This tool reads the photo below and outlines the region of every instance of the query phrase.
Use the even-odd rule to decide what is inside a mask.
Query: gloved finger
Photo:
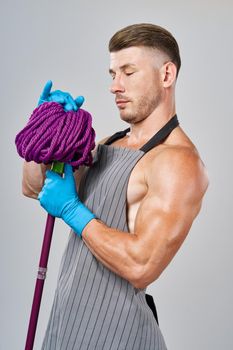
[[[40,204],[44,209],[44,206],[46,201],[44,192],[42,192],[42,194],[39,199],[39,195],[38,197]]]
[[[77,111],[78,108],[75,101],[71,95],[67,93],[66,99],[67,107],[65,104],[65,108],[71,108],[70,107],[70,105],[73,111]],[[67,109],[69,110],[71,109]]]
[[[70,106],[72,105],[68,103],[64,105],[64,109],[66,112],[73,111],[74,110],[73,106]],[[76,109],[77,111],[77,106]]]
[[[85,100],[83,96],[78,96],[75,100],[75,102],[78,108],[80,108],[84,102]]]
[[[45,178],[43,189],[47,187],[48,187],[48,184],[49,186],[52,182],[53,184],[54,178],[46,177],[46,180]]]
[[[68,178],[73,178],[73,169],[71,165],[66,163],[64,169],[65,177]]]
[[[60,104],[64,104],[65,102],[65,97],[61,94],[59,94],[55,92],[54,92],[50,94],[49,101],[60,103]]]
[[[60,175],[53,171],[49,170],[47,170],[45,174],[46,174],[46,177],[45,182],[47,179],[54,180],[62,180],[62,177]]]
[[[46,101],[48,100],[49,96],[51,91],[52,85],[53,84],[51,80],[48,80],[45,85],[40,97],[40,100],[45,102]]]
[[[37,198],[39,201],[41,206],[44,207],[44,202],[46,201],[46,197],[48,196],[46,192],[46,189],[42,188],[42,189]]]

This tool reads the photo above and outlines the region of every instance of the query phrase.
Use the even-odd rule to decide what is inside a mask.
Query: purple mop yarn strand
[[[92,161],[91,151],[95,146],[95,132],[92,126],[92,116],[86,111],[80,108],[77,112],[71,111],[66,112],[60,104],[55,102],[45,102],[34,110],[25,128],[18,133],[15,140],[16,145],[19,155],[27,161],[34,161],[37,163],[43,163],[47,164],[56,161],[68,163],[77,168],[81,165],[91,165]]]

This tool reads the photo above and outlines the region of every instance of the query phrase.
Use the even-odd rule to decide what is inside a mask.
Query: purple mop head
[[[77,168],[81,165],[91,165],[92,161],[92,156],[91,151],[95,146],[95,132],[92,126],[92,116],[86,111],[80,108],[77,112],[71,111],[65,112],[61,104],[54,102],[45,102],[34,110],[25,128],[18,133],[16,137],[15,142],[19,155],[27,161],[33,161],[46,164],[56,161],[72,164],[73,168]]]

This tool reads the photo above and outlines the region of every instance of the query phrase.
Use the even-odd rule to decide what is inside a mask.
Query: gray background
[[[73,95],[83,94],[86,99],[84,108],[92,113],[98,140],[126,126],[119,120],[118,113],[108,89],[111,80],[108,74],[109,55],[107,49],[108,40],[116,30],[129,24],[143,22],[152,22],[165,27],[173,33],[181,47],[182,67],[177,86],[177,112],[182,126],[197,146],[207,167],[210,179],[210,186],[201,211],[180,251],[160,278],[147,289],[155,298],[158,309],[161,328],[169,350],[229,350],[233,348],[232,326],[233,322],[232,298],[233,294],[232,273],[232,231],[231,227],[232,211],[232,149],[231,145],[232,123],[232,62],[233,58],[232,39],[232,1],[180,1],[89,1],[1,1],[0,35],[1,39],[1,138],[1,227],[0,264],[1,268],[0,309],[0,350],[23,350],[25,340],[46,215],[37,202],[23,197],[21,193],[21,174],[22,160],[17,155],[14,143],[15,134],[23,127],[36,104],[44,83],[49,79],[54,80],[54,88],[70,91]],[[65,224],[57,220],[51,251],[48,276],[44,292],[35,345],[35,349],[40,349],[54,292],[59,265],[69,231]]]

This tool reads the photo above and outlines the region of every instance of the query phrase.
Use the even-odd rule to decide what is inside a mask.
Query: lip
[[[116,100],[116,104],[120,106],[120,105],[124,105],[130,101],[126,100],[122,100],[118,99],[120,100]]]

